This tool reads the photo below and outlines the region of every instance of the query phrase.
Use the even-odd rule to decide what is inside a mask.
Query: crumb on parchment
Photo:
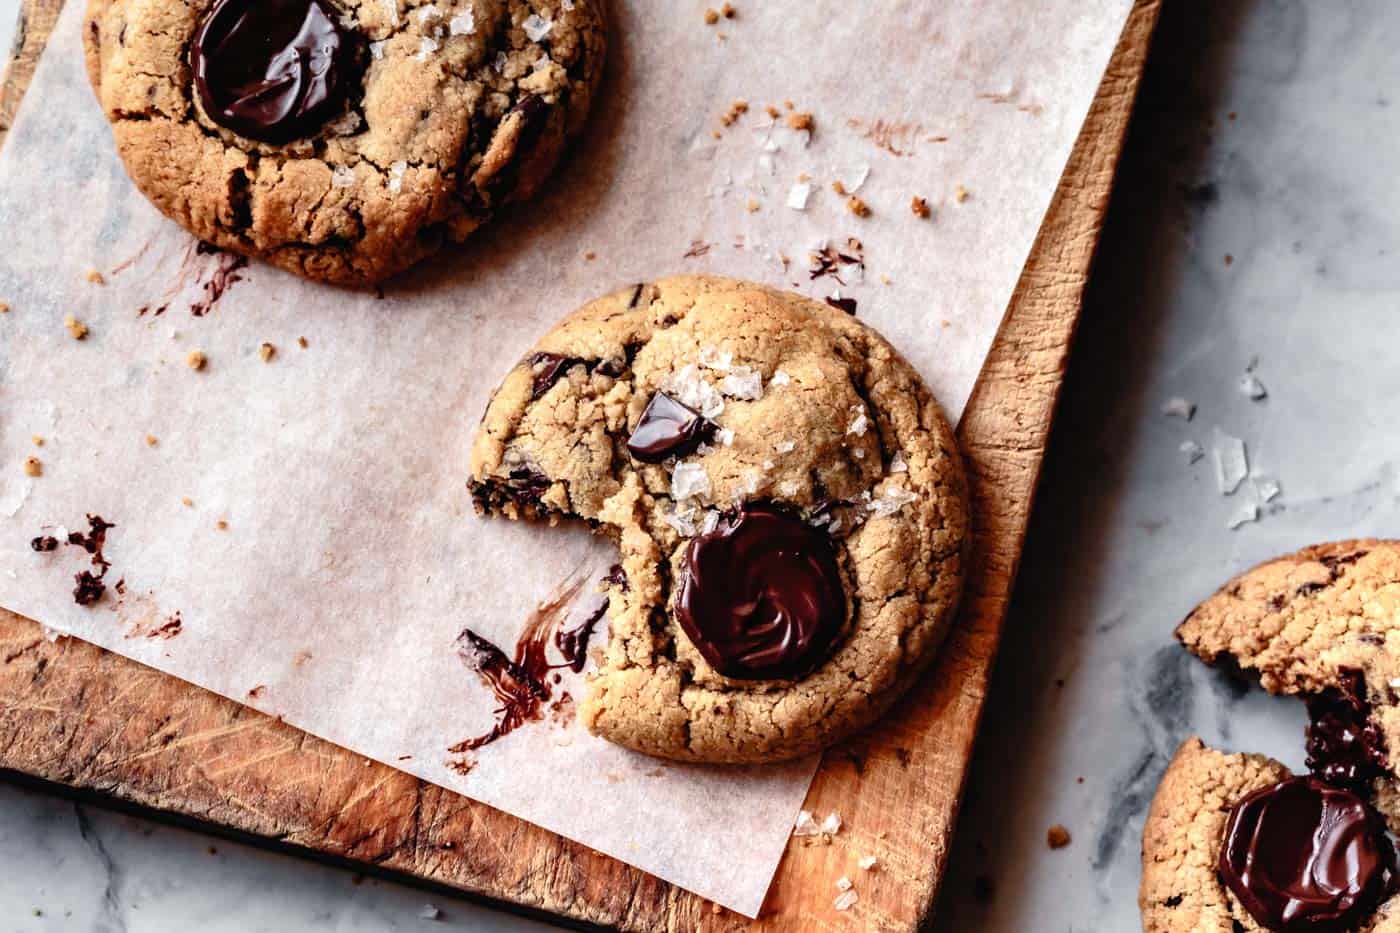
[[[207,364],[207,357],[201,350],[191,350],[186,357],[186,365],[191,369],[197,371],[203,370]]]
[[[224,531],[229,528],[229,524],[227,520],[223,519],[216,520],[216,528],[219,530]]]
[[[276,355],[276,348],[272,343],[265,342],[260,345],[259,352],[260,359],[264,362],[268,362]]]
[[[786,121],[788,127],[794,130],[803,130],[812,131],[814,127],[814,120],[811,112],[793,112],[788,114]]]
[[[8,313],[11,309],[11,306],[7,302],[0,301],[0,314]]]
[[[90,268],[86,273],[86,280],[90,283],[100,285],[106,284],[105,278],[101,272],[95,268]]]
[[[927,199],[915,195],[911,200],[910,208],[913,214],[917,217],[923,219],[930,218],[931,212]]]
[[[864,218],[870,216],[871,210],[866,202],[859,197],[853,195],[847,200],[846,204],[848,211],[858,217]]]
[[[31,438],[32,443],[37,447],[41,447],[45,444],[45,439],[43,436],[35,434]]]
[[[194,503],[192,499],[188,496],[184,496],[181,500],[182,504],[186,507],[193,507]]]
[[[964,203],[971,197],[970,192],[962,185],[960,184],[955,187],[954,198],[957,203]]]
[[[304,336],[299,336],[297,340],[299,347],[304,349],[308,347],[309,345],[307,338]]]
[[[1048,829],[1046,837],[1047,845],[1052,849],[1060,849],[1069,845],[1071,841],[1071,836],[1068,830],[1062,824],[1055,824]]]
[[[77,319],[71,313],[64,316],[63,323],[72,338],[76,340],[83,340],[89,333],[87,326]]]
[[[714,8],[707,8],[704,12],[704,22],[708,25],[713,25],[717,24],[720,18],[720,14]]]
[[[24,459],[23,466],[25,474],[31,477],[38,477],[42,475],[43,470],[41,461],[37,457],[31,456]]]
[[[748,112],[749,108],[748,102],[743,99],[737,99],[731,103],[728,110],[720,116],[720,123],[726,127],[730,126],[737,121],[739,117]]]
[[[145,437],[145,442],[148,447],[155,447],[158,443],[158,438],[148,433]]]

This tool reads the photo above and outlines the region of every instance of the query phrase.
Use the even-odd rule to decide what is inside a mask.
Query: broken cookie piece
[[[515,518],[580,519],[619,542],[623,573],[609,587],[609,637],[578,713],[585,726],[605,739],[650,754],[689,761],[758,762],[798,757],[831,744],[879,717],[929,664],[952,620],[964,578],[968,540],[966,486],[952,433],[924,383],[888,343],[852,316],[818,301],[744,282],[708,277],[679,277],[631,287],[590,303],[555,326],[507,375],[490,402],[472,447],[470,489],[480,512]]]

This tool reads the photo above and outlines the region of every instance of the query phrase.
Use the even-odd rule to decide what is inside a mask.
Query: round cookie
[[[374,283],[410,266],[451,242],[461,242],[505,204],[530,197],[553,169],[567,140],[580,130],[601,76],[605,45],[603,0],[103,0],[89,0],[84,35],[89,77],[112,128],[119,153],[134,183],[160,210],[205,242],[261,259],[310,278],[345,284]]]
[[[1144,933],[1254,933],[1268,929],[1257,921],[1230,886],[1242,883],[1232,868],[1230,881],[1222,870],[1222,849],[1262,843],[1255,855],[1263,863],[1254,867],[1265,879],[1256,884],[1267,895],[1279,893],[1270,885],[1294,874],[1268,862],[1289,859],[1278,837],[1281,823],[1290,837],[1287,814],[1251,840],[1243,837],[1252,827],[1239,825],[1251,816],[1249,804],[1276,792],[1279,783],[1292,777],[1286,766],[1262,755],[1220,753],[1193,737],[1181,745],[1162,779],[1149,811],[1143,834],[1143,866],[1139,897]],[[1372,880],[1368,893],[1353,903],[1360,921],[1342,925],[1313,923],[1295,929],[1343,929],[1360,933],[1400,933],[1400,910],[1384,882],[1385,862],[1393,859],[1373,810],[1368,817],[1359,815],[1366,808],[1346,791],[1323,791],[1345,797],[1355,811],[1350,822],[1337,818],[1338,809],[1326,824],[1345,824],[1336,836],[1351,844],[1353,856],[1380,855],[1379,860],[1354,858],[1349,866],[1343,857],[1322,868],[1320,875],[1344,876],[1359,863],[1372,870],[1373,874],[1355,873]],[[1368,842],[1378,845],[1384,852],[1368,851]],[[1324,846],[1322,856],[1337,854]],[[1290,841],[1308,843],[1308,836]],[[1311,878],[1293,878],[1305,885]],[[1366,822],[1375,821],[1368,834]],[[1277,922],[1271,929],[1285,928]]]
[[[1378,806],[1394,827],[1400,828],[1400,792],[1390,751],[1400,747],[1400,542],[1366,539],[1318,545],[1263,564],[1239,576],[1199,606],[1178,627],[1176,635],[1188,650],[1209,663],[1223,663],[1257,675],[1267,691],[1307,698],[1312,721],[1308,736],[1309,766],[1329,780],[1375,794]]]
[[[678,277],[635,286],[592,302],[563,320],[506,376],[489,405],[471,451],[471,489],[480,510],[516,518],[579,517],[618,539],[623,573],[609,587],[609,634],[578,715],[588,729],[608,740],[648,754],[696,762],[764,762],[796,757],[832,744],[879,717],[926,667],[946,633],[960,596],[969,542],[966,482],[951,430],[925,385],[889,343],[852,316],[819,302],[752,284],[710,277]]]

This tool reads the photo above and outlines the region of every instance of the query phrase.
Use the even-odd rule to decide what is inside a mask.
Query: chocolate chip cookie
[[[1396,888],[1396,856],[1381,815],[1361,795],[1313,777],[1294,777],[1281,763],[1260,755],[1221,753],[1192,738],[1180,747],[1157,790],[1144,828],[1142,877],[1139,898],[1145,933],[1239,933],[1243,931],[1360,931],[1384,933],[1400,932],[1400,910],[1393,898]]]
[[[89,77],[113,129],[119,154],[136,185],[158,208],[203,241],[267,261],[310,278],[348,284],[377,282],[470,235],[505,204],[530,197],[556,165],[565,142],[580,130],[601,76],[605,42],[601,0],[89,0],[84,37]]]
[[[588,304],[559,323],[507,374],[488,407],[471,452],[471,491],[480,510],[513,518],[584,520],[619,541],[622,568],[609,585],[609,636],[578,714],[588,729],[609,740],[648,754],[697,762],[763,762],[800,756],[835,742],[880,716],[925,668],[947,631],[961,592],[969,540],[965,478],[950,428],[922,380],[885,340],[844,311],[796,295],[722,278],[679,277],[633,286]]]

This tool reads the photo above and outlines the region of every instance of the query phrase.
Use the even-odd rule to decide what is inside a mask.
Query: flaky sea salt
[[[696,526],[694,522],[696,511],[695,506],[687,506],[683,508],[676,508],[662,515],[663,521],[680,535],[684,537],[694,536],[696,532]]]
[[[381,0],[381,5],[385,11],[391,25],[396,26],[400,23],[398,3],[397,0]]]
[[[792,835],[796,837],[814,836],[819,835],[821,831],[811,812],[805,809],[798,812]]]
[[[355,183],[356,178],[354,170],[348,166],[338,166],[333,173],[332,178],[332,186],[338,188],[347,188],[351,186]]]
[[[1259,516],[1259,506],[1253,503],[1246,503],[1239,508],[1227,519],[1227,529],[1236,530],[1244,524],[1257,521]]]
[[[699,464],[682,462],[676,465],[671,478],[671,492],[673,499],[680,501],[699,496],[707,496],[711,489],[709,477],[704,468]]]
[[[1188,465],[1195,463],[1204,457],[1205,453],[1204,449],[1200,444],[1193,440],[1186,440],[1181,443],[1178,448],[1180,452],[1186,456]]]
[[[1246,449],[1243,440],[1224,433],[1218,427],[1214,429],[1213,451],[1218,489],[1223,496],[1233,494],[1248,474],[1248,467]]]
[[[833,810],[820,824],[820,831],[825,834],[834,835],[840,831],[842,824],[841,816]]]
[[[384,48],[387,44],[387,40],[377,40],[369,43],[369,48],[371,55],[374,60],[382,60],[384,56]]]
[[[547,36],[553,27],[553,23],[536,14],[531,14],[522,23],[522,28],[529,40],[533,42],[539,42]]]
[[[849,435],[864,436],[869,426],[869,422],[863,406],[857,405],[853,405],[850,409],[853,417],[845,432]]]
[[[795,481],[787,480],[780,483],[778,487],[780,494],[786,497],[791,498],[796,496],[800,490],[800,485]]]
[[[544,53],[533,63],[532,70],[536,73],[547,69],[554,63],[548,53]]]
[[[897,513],[906,505],[916,501],[918,495],[901,487],[891,486],[886,489],[883,495],[870,501],[867,507],[870,512],[877,516],[888,516]]]
[[[686,406],[713,420],[721,414],[725,404],[722,396],[694,364],[689,364],[682,368],[668,375],[661,388]]]
[[[853,885],[849,878],[845,876],[841,876],[836,882],[836,886],[839,891],[848,891],[852,889]]]
[[[770,385],[775,386],[786,386],[790,384],[791,380],[789,375],[784,371],[780,369],[775,371],[770,381]]]
[[[807,182],[799,182],[790,187],[786,201],[786,206],[796,211],[805,211],[813,186]]]
[[[859,868],[866,871],[873,870],[877,864],[877,858],[872,855],[867,855],[860,858],[857,863]]]
[[[781,454],[791,453],[795,448],[795,442],[788,440],[784,440],[775,444],[775,450]]]
[[[1161,414],[1172,417],[1178,417],[1188,421],[1194,416],[1196,406],[1188,400],[1179,396],[1168,399],[1161,407]]]
[[[898,451],[892,456],[889,467],[889,472],[894,473],[903,473],[908,471],[908,465],[901,451]]]
[[[763,396],[762,377],[760,373],[745,366],[736,366],[720,381],[719,388],[720,392],[727,396],[743,400],[757,400]]]
[[[765,175],[772,176],[776,174],[776,164],[772,156],[767,153],[763,153],[758,158],[757,163],[759,168]]]
[[[389,176],[387,184],[388,190],[393,193],[397,193],[401,191],[404,179],[408,166],[406,161],[397,161],[392,163],[389,168]]]
[[[58,630],[45,625],[41,625],[41,630],[46,640],[52,643],[57,641],[64,634]]]
[[[716,433],[716,438],[724,447],[732,446],[734,439],[734,433],[731,429],[725,428],[720,428]]]
[[[561,0],[561,8],[565,11],[573,11],[575,8],[574,0]]]
[[[699,527],[700,534],[710,534],[715,530],[719,522],[720,514],[717,510],[711,509],[707,509],[704,514]]]
[[[439,44],[437,40],[431,37],[425,36],[420,38],[418,51],[415,55],[415,59],[421,62],[426,60],[439,49]]]
[[[856,904],[859,899],[858,894],[854,889],[841,892],[834,900],[833,905],[834,909],[838,911],[846,911]]]
[[[1264,503],[1270,502],[1281,493],[1281,485],[1271,477],[1255,476],[1252,481],[1260,501]]]
[[[416,12],[420,26],[426,27],[430,23],[442,17],[442,12],[434,5],[427,5],[418,9]]]
[[[707,368],[720,371],[728,371],[732,366],[733,354],[729,351],[723,351],[711,346],[705,346],[700,349],[698,356],[701,365]]]
[[[834,169],[833,173],[845,192],[852,195],[858,192],[868,178],[871,166],[867,163],[860,163],[843,169]]]
[[[426,920],[439,920],[442,916],[442,911],[437,907],[430,903],[422,905],[418,913],[418,918]]]
[[[476,30],[474,11],[469,9],[464,12],[454,15],[449,22],[449,34],[453,37],[474,34]]]
[[[1253,373],[1247,372],[1239,380],[1238,386],[1240,393],[1253,400],[1258,401],[1266,398],[1268,394],[1264,385]]]
[[[504,51],[498,51],[493,62],[493,69],[499,74],[503,74],[508,64],[508,57]]]

